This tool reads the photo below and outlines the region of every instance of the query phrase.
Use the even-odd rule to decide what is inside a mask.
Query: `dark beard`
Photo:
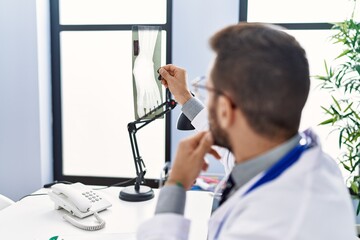
[[[232,151],[232,147],[231,147],[229,139],[225,131],[221,129],[219,125],[217,120],[216,115],[215,107],[212,106],[209,110],[209,128],[214,140],[214,145],[215,145],[229,149],[231,151]]]

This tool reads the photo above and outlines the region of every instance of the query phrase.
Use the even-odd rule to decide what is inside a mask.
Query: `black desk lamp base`
[[[138,186],[140,187],[138,191],[135,190],[135,186],[129,186],[120,191],[119,198],[122,200],[126,201],[135,202],[146,201],[151,199],[154,197],[154,193],[152,189],[150,187],[142,185]]]

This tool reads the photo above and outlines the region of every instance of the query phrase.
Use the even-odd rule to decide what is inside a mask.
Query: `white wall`
[[[52,177],[51,152],[50,106],[51,102],[49,96],[50,90],[49,45],[47,11],[47,1],[39,0],[39,21],[37,21],[37,9],[36,0],[0,0],[0,7],[0,136],[0,193],[15,200],[38,189],[46,182],[51,181]]]
[[[172,63],[187,69],[189,80],[207,74],[210,62],[212,58],[212,52],[209,47],[208,40],[215,32],[228,25],[237,23],[239,16],[239,0],[233,0],[221,1],[217,0],[173,0],[173,39]],[[194,133],[193,131],[180,131],[176,129],[177,118],[180,113],[180,106],[177,106],[172,112],[172,146],[171,151],[173,160],[176,152],[177,144],[181,139]],[[207,172],[210,174],[222,174],[224,171],[222,165],[215,161],[210,161],[210,167]]]
[[[53,181],[53,161],[52,138],[52,118],[51,73],[50,35],[50,25],[49,2],[48,0],[36,0],[37,10],[37,41],[38,45],[37,49],[38,57],[38,70],[39,92],[39,100],[40,132],[40,139],[41,181],[41,185]]]

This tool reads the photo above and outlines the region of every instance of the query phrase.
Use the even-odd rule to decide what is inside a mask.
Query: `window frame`
[[[279,23],[267,22],[269,23],[283,27],[287,29],[288,30],[328,30],[332,28],[333,24],[329,23],[316,22],[304,23]],[[239,22],[248,22],[248,1],[250,0],[239,0]]]
[[[117,178],[113,177],[82,176],[68,175],[63,175],[62,130],[62,116],[61,93],[61,60],[60,37],[61,32],[66,31],[131,31],[134,25],[140,25],[142,24],[127,24],[75,25],[60,25],[60,13],[59,0],[50,0],[50,25],[51,47],[51,75],[52,113],[52,128],[53,140],[52,144],[53,150],[53,172],[54,180],[60,181],[81,182],[85,184],[98,185],[104,185],[109,186],[113,184],[130,180],[132,178],[121,177]],[[172,0],[166,0],[166,24],[143,24],[143,25],[158,26],[166,31],[166,64],[171,63],[172,56],[171,52],[172,46]],[[165,163],[171,161],[171,111],[166,114],[165,123]],[[159,183],[158,179],[146,179],[146,185],[156,189]],[[135,165],[134,167],[134,179],[136,176]],[[132,181],[127,183],[128,185],[134,182]],[[133,162],[133,158],[128,160]],[[145,164],[148,164],[145,160]]]

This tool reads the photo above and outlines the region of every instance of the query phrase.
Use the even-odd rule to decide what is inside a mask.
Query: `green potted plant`
[[[320,76],[315,76],[315,78],[321,81],[320,85],[321,89],[328,91],[331,95],[332,99],[332,103],[327,106],[321,106],[325,112],[326,118],[320,125],[331,125],[331,134],[337,134],[338,138],[338,145],[341,153],[338,157],[340,164],[348,174],[346,181],[351,193],[352,197],[357,200],[356,213],[358,215],[360,211],[360,196],[359,192],[360,186],[360,110],[360,23],[355,21],[354,17],[356,6],[356,0],[354,0],[354,8],[350,19],[334,24],[332,28],[336,32],[331,37],[332,43],[342,47],[342,51],[330,65],[325,62],[326,75]]]

